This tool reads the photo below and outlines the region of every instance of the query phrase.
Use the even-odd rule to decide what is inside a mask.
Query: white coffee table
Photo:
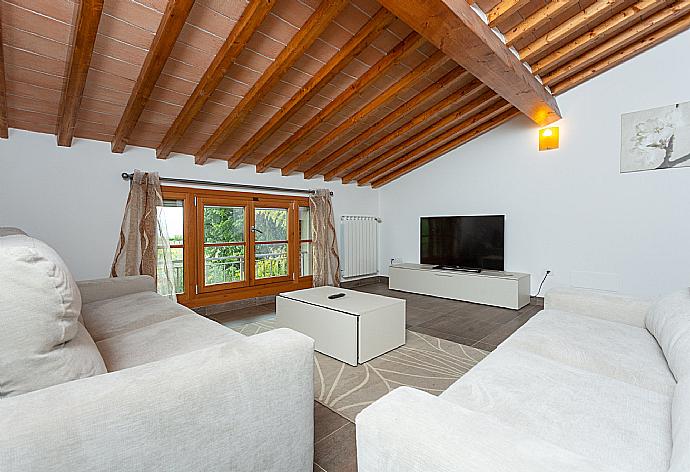
[[[278,294],[276,298],[276,325],[293,329],[315,339],[315,350],[354,366],[363,363],[400,346],[405,344],[405,300],[333,287],[318,287]],[[345,293],[345,297],[329,300],[328,295]]]

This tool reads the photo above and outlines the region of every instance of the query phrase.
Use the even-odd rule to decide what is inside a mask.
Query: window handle
[[[261,234],[263,234],[263,232],[259,229],[254,226],[253,226],[249,229],[253,232],[257,232]]]

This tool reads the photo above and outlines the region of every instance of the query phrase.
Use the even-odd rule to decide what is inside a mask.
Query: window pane
[[[183,245],[184,200],[164,200],[162,207],[158,207],[158,218],[159,224],[164,225],[164,230],[167,231],[170,245]],[[176,294],[183,294],[184,290],[183,248],[179,247],[177,248],[171,248],[171,254],[173,274],[173,282]],[[165,269],[165,262],[162,247],[159,246],[158,253],[158,270],[162,274]]]
[[[184,280],[183,257],[183,248],[171,248],[172,265],[173,273],[173,282],[176,294],[180,294],[184,293]],[[159,273],[163,273],[165,266],[162,247],[159,247],[158,252],[158,264],[157,269]]]
[[[171,248],[172,259],[173,265],[173,279],[176,292],[179,294],[184,292],[184,281],[183,258],[183,248]]]
[[[288,275],[288,247],[287,243],[282,243],[278,244],[257,244],[255,247],[255,278],[258,279],[271,277],[284,276]]]
[[[245,242],[244,233],[244,221],[245,216],[243,207],[216,206],[204,206],[204,243]]]
[[[166,226],[170,244],[173,245],[183,245],[184,203],[182,200],[164,200],[163,207],[158,207],[158,215],[159,221],[164,223]]]
[[[264,241],[286,241],[288,238],[288,226],[287,222],[288,212],[286,208],[262,208],[260,209],[255,209],[255,240],[259,242]]]
[[[214,246],[204,248],[205,264],[205,285],[210,285],[240,281],[244,280],[245,276],[244,257],[244,246]]]
[[[307,276],[312,275],[312,243],[306,242],[300,243],[300,276]]]
[[[310,207],[299,207],[299,232],[301,240],[312,240],[312,231],[310,217]]]

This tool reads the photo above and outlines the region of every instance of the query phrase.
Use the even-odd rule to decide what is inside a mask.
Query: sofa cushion
[[[670,417],[672,396],[663,394],[581,369],[512,347],[509,339],[441,395],[445,399],[471,410],[489,415],[504,424],[593,460],[615,470],[630,472],[667,472],[672,447]]]
[[[11,235],[0,238],[0,332],[0,397],[17,395],[61,383],[106,372],[104,363],[91,337],[78,321],[81,307],[81,298],[78,288],[67,267],[55,251],[43,242],[24,235]]]
[[[672,396],[676,382],[667,365],[666,359],[653,336],[645,329],[629,325],[556,310],[544,310],[533,317],[521,328],[512,335],[508,341],[511,347],[531,352],[564,364]]]
[[[246,337],[220,324],[196,314],[189,314],[170,319],[118,335],[99,341],[97,345],[105,361],[108,371],[112,372],[205,348],[217,344],[245,338]]]
[[[673,447],[669,472],[686,472],[690,470],[690,378],[683,378],[678,382],[673,401],[671,416]]]
[[[690,289],[684,289],[665,296],[656,302],[650,309],[645,321],[646,327],[655,338],[663,351],[670,369],[677,380],[686,377],[690,374]]]
[[[141,292],[109,299],[101,300],[90,303],[84,305],[82,311],[85,325],[91,335],[96,342],[163,321],[193,313],[193,311],[154,292]]]

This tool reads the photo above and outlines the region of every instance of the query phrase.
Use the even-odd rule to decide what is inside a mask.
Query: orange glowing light
[[[539,130],[539,150],[542,151],[555,149],[559,148],[559,127],[550,127]]]

